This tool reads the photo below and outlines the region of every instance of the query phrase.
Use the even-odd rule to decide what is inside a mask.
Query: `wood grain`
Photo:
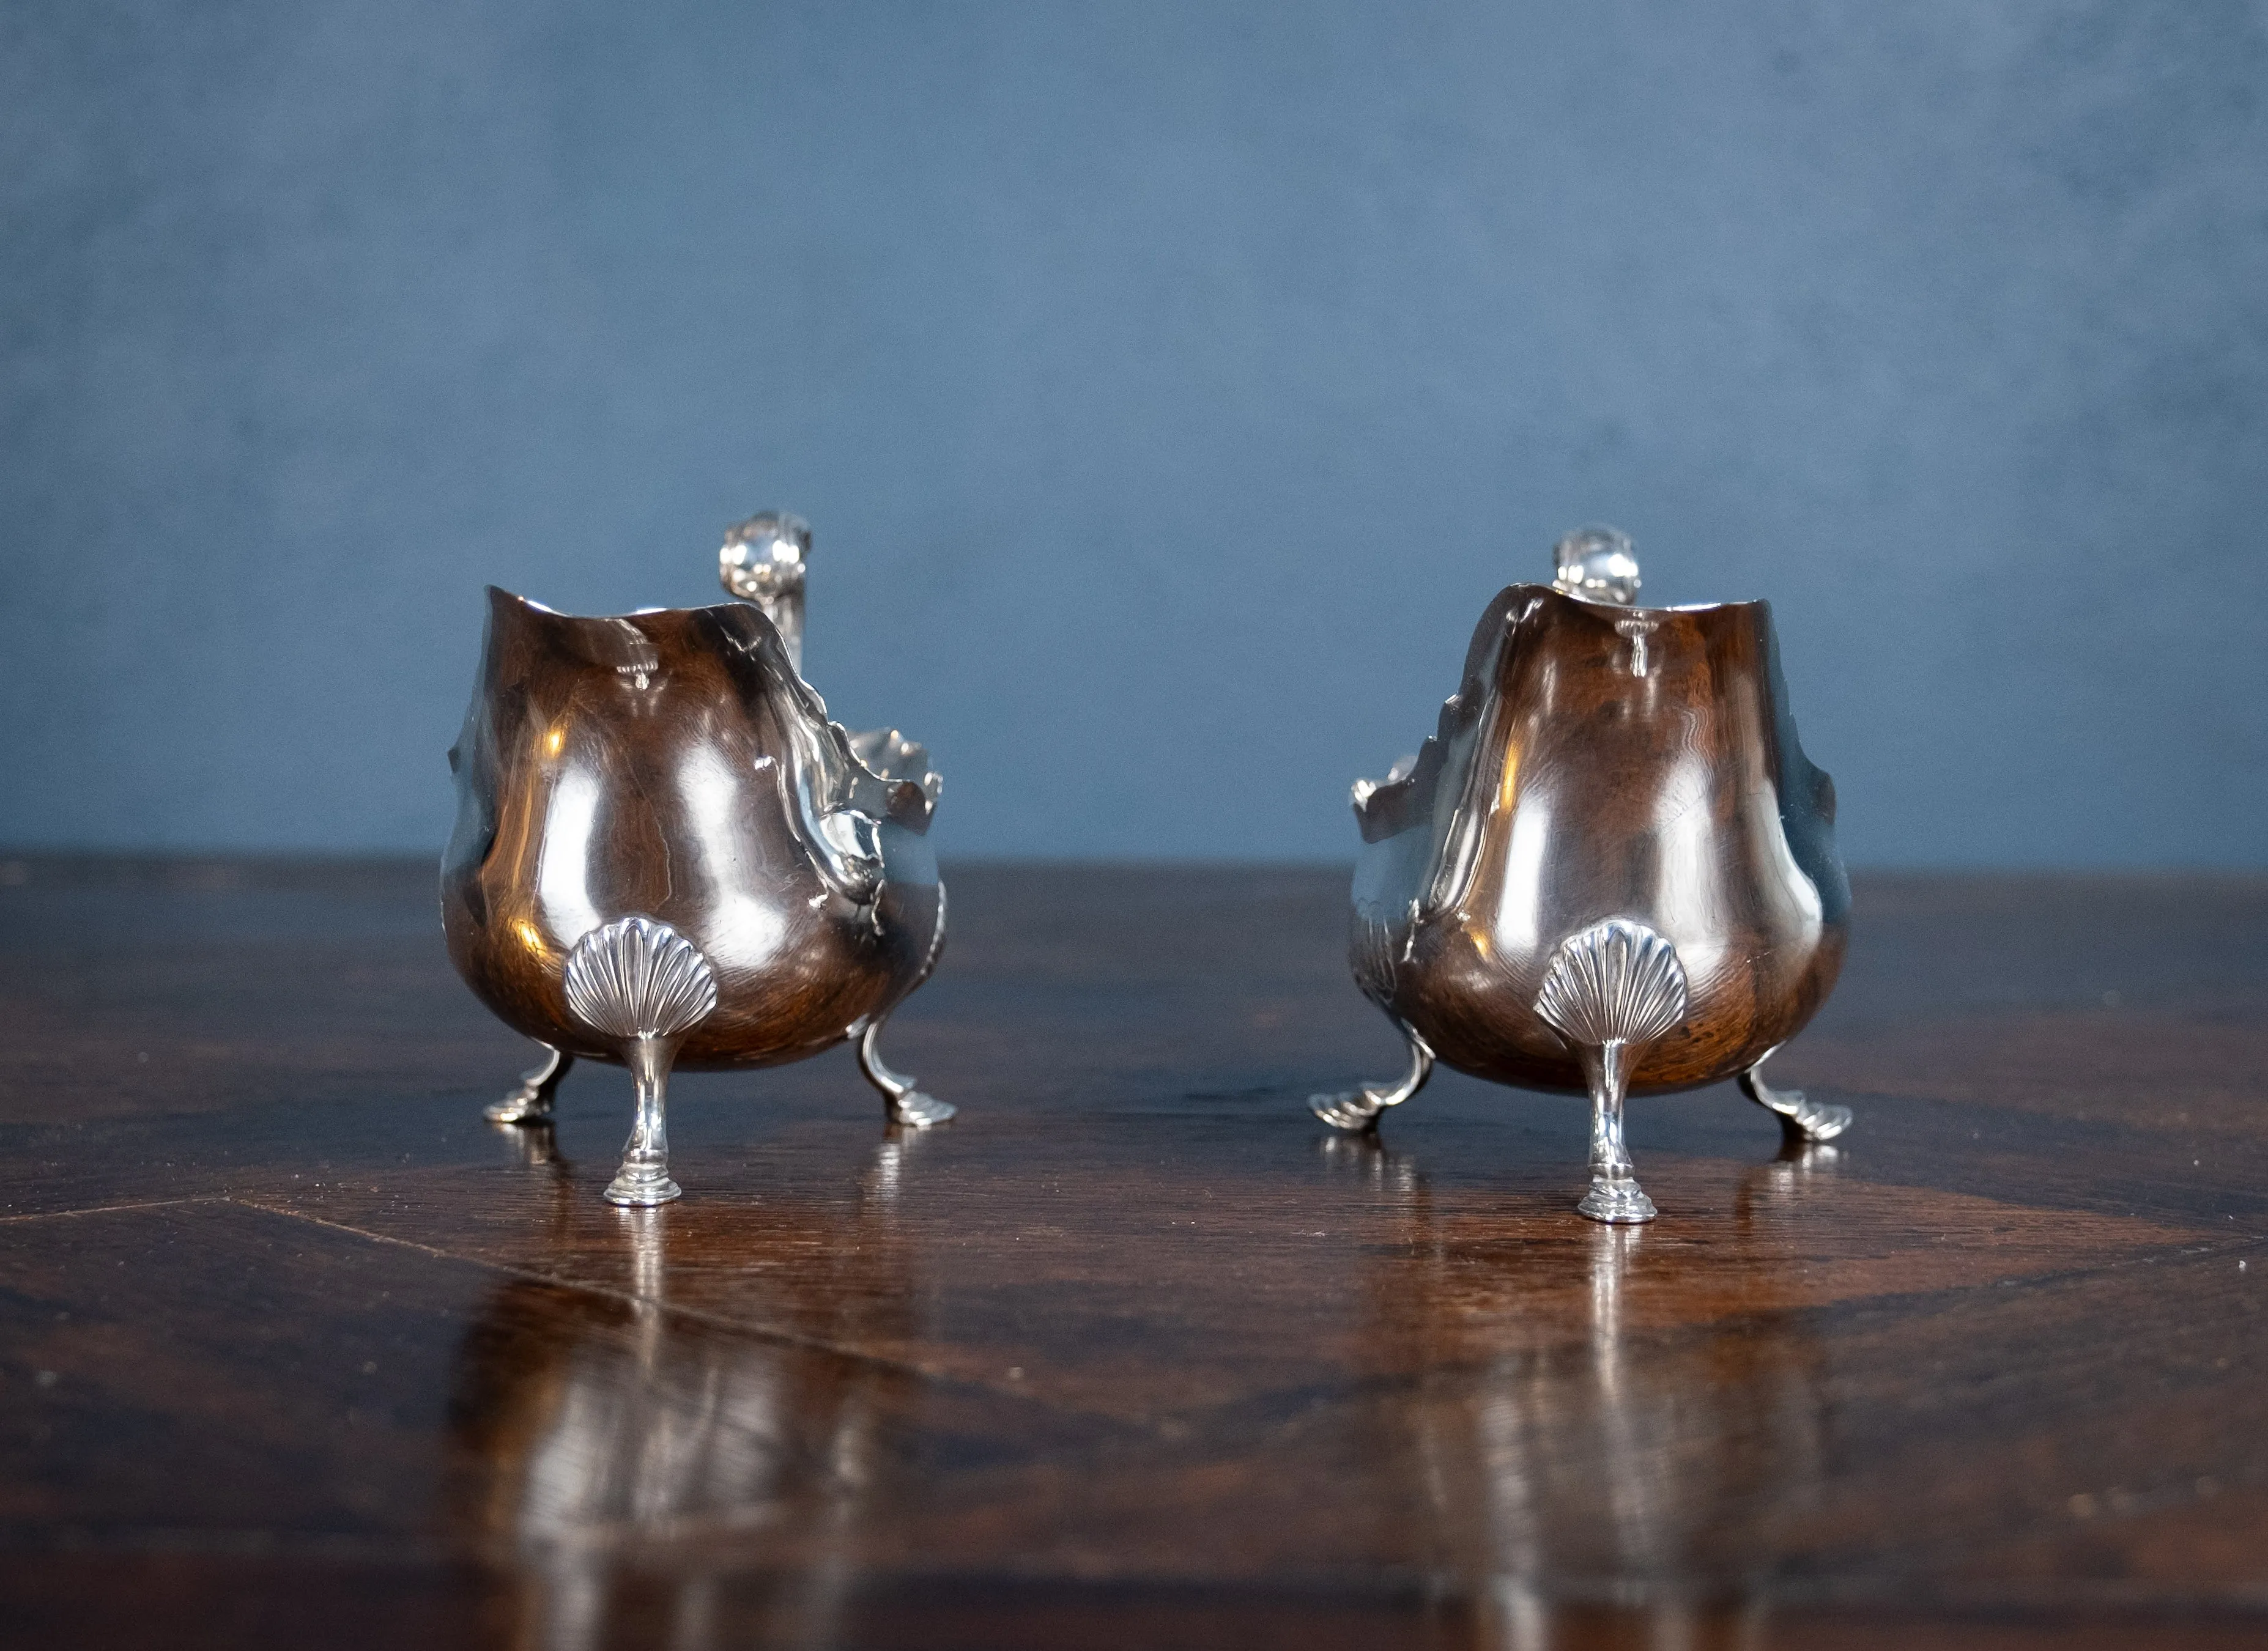
[[[2258,879],[1863,879],[1844,987],[1775,1075],[1859,1110],[1845,1143],[1786,1156],[1771,1120],[1727,1089],[1633,1104],[1631,1138],[1662,1221],[1618,1232],[1576,1218],[1584,1109],[1446,1075],[1367,1144],[1330,1136],[1303,1113],[1306,1094],[1394,1066],[1394,1036],[1343,974],[1340,873],[1303,870],[968,867],[952,873],[955,949],[900,1019],[897,1059],[964,1113],[927,1135],[888,1136],[846,1053],[763,1074],[686,1076],[672,1115],[682,1205],[632,1214],[599,1200],[629,1121],[622,1073],[576,1072],[553,1130],[502,1130],[477,1116],[525,1057],[450,976],[425,867],[18,860],[0,874],[0,1640],[10,1644],[1046,1647],[2014,1646],[2255,1643],[2268,1618],[2268,883]]]

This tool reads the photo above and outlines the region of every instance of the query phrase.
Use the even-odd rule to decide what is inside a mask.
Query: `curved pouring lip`
[[[1557,944],[1595,923],[1618,918],[1653,928],[1676,946],[1694,987],[1687,1017],[1639,1057],[1632,1092],[1691,1088],[1732,1075],[1800,1028],[1824,999],[1840,966],[1848,915],[1848,884],[1833,844],[1833,784],[1804,757],[1787,705],[1768,603],[1757,601],[1646,608],[1587,601],[1540,583],[1501,591],[1476,626],[1458,687],[1413,765],[1354,793],[1365,845],[1355,877],[1351,962],[1363,989],[1454,1068],[1524,1087],[1583,1092],[1584,1078],[1572,1046],[1535,1013],[1535,999]]]
[[[824,702],[793,667],[773,622],[745,602],[598,616],[567,615],[491,585],[482,664],[457,748],[459,818],[442,870],[443,913],[452,958],[477,995],[517,1031],[581,1056],[621,1057],[568,1010],[563,986],[566,952],[590,929],[633,914],[670,925],[715,967],[718,1007],[684,1036],[680,1068],[756,1066],[796,1060],[857,1034],[924,979],[943,934],[943,894],[925,836],[939,787],[921,748],[894,733],[855,737],[828,719]]]
[[[909,830],[925,833],[941,790],[941,776],[928,768],[926,749],[890,730],[855,735],[829,719],[823,698],[802,677],[770,617],[753,601],[736,601],[684,607],[644,607],[613,616],[570,614],[494,584],[484,587],[493,624],[498,612],[512,613],[583,641],[590,664],[636,672],[642,645],[652,647],[638,620],[666,622],[673,627],[697,620],[709,620],[726,635],[754,623],[770,635],[778,649],[786,676],[802,687],[812,721],[843,736],[844,760],[878,782],[893,787],[909,786],[919,794],[919,800],[893,791],[888,806],[890,819]],[[887,759],[879,767],[867,759],[877,753]]]
[[[1767,636],[1773,636],[1769,602],[1762,598],[1650,608],[1582,598],[1547,583],[1521,583],[1506,587],[1490,603],[1474,633],[1456,693],[1445,701],[1436,734],[1424,742],[1413,763],[1381,781],[1358,780],[1354,786],[1354,810],[1366,843],[1381,840],[1406,828],[1410,801],[1423,796],[1429,803],[1445,751],[1454,738],[1477,714],[1480,701],[1494,690],[1487,671],[1501,644],[1503,630],[1525,621],[1528,613],[1514,612],[1528,602],[1537,608],[1555,604],[1593,615],[1612,627],[1644,627],[1651,636],[1668,627],[1715,620],[1726,616],[1760,626]],[[1771,675],[1776,703],[1784,708],[1786,697],[1778,675],[1776,639],[1772,637]]]

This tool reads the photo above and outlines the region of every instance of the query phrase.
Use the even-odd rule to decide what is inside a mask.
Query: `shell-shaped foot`
[[[1608,1183],[1594,1179],[1588,1192],[1577,1204],[1578,1212],[1588,1218],[1606,1224],[1638,1224],[1653,1221],[1659,1213],[1656,1206],[1635,1182]]]
[[[688,1031],[714,1010],[718,1000],[714,975],[707,958],[670,925],[636,914],[592,930],[577,942],[567,960],[563,985],[568,1007],[578,1020],[612,1038],[674,1038]]]
[[[891,1123],[912,1128],[926,1128],[948,1121],[956,1115],[957,1107],[917,1090],[912,1090],[892,1100],[888,1108]]]
[[[1687,976],[1672,943],[1645,925],[1617,917],[1565,939],[1558,947],[1534,1007],[1535,1013],[1575,1045],[1599,1046],[1616,1041],[1641,1047],[1663,1036],[1685,1016],[1688,997]]]

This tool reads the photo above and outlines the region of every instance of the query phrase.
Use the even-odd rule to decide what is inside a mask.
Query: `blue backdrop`
[[[574,611],[711,600],[718,530],[760,506],[799,510],[817,527],[807,670],[839,715],[927,738],[947,780],[939,840],[947,855],[1348,856],[1347,791],[1430,730],[1481,607],[1578,521],[1607,519],[1638,537],[1651,598],[1771,598],[1805,743],[1839,781],[1847,852],[1860,863],[2253,863],[2268,851],[2268,10],[2245,0],[1380,4],[766,4],[431,0],[176,4],[0,4],[0,844],[438,850],[451,811],[446,771],[490,580]]]

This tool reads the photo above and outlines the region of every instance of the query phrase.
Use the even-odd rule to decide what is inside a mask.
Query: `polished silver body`
[[[853,735],[834,723],[799,671],[807,527],[793,517],[766,514],[732,529],[720,557],[720,576],[747,603],[578,619],[493,589],[481,675],[453,761],[460,811],[441,877],[443,919],[453,960],[477,995],[507,1023],[547,1046],[546,1059],[487,1115],[502,1125],[549,1121],[559,1083],[578,1057],[622,1063],[636,1079],[637,1123],[608,1200],[650,1206],[681,1195],[668,1171],[665,1088],[672,1068],[736,1068],[784,1064],[850,1040],[895,1126],[927,1126],[954,1112],[881,1061],[878,1040],[890,1011],[934,969],[945,940],[946,896],[925,836],[940,785],[923,748],[891,730]]]
[[[1849,1127],[1849,1112],[1771,1090],[1755,1069],[1822,1003],[1839,970],[1847,929],[1849,889],[1833,841],[1834,789],[1803,754],[1787,709],[1769,611],[1761,602],[1658,610],[1631,606],[1640,579],[1629,541],[1609,529],[1572,534],[1556,548],[1554,584],[1512,586],[1485,613],[1436,736],[1381,782],[1358,781],[1353,797],[1365,842],[1355,880],[1350,958],[1357,981],[1404,1034],[1410,1062],[1400,1080],[1313,1099],[1315,1113],[1338,1129],[1366,1130],[1421,1087],[1434,1060],[1518,1087],[1584,1093],[1594,1103],[1590,1185],[1578,1208],[1602,1222],[1643,1222],[1657,1213],[1637,1181],[1622,1132],[1625,1097],[1698,1087],[1734,1076],[1794,1135],[1822,1141]]]

